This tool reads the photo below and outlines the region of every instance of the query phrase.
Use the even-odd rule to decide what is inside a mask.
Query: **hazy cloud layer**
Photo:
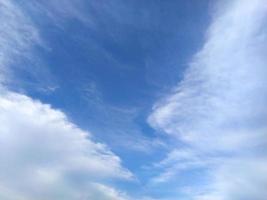
[[[166,181],[174,177],[182,170],[188,170],[198,168],[203,168],[208,171],[206,177],[210,177],[210,184],[204,186],[208,189],[204,194],[198,195],[198,199],[204,200],[209,199],[215,200],[220,199],[266,199],[266,173],[263,166],[267,163],[266,149],[267,129],[267,111],[266,107],[267,97],[267,86],[266,72],[267,60],[266,56],[267,32],[266,26],[267,14],[267,0],[236,0],[234,1],[221,1],[213,17],[213,21],[208,31],[206,42],[201,51],[196,54],[185,74],[183,79],[170,95],[155,105],[153,111],[148,120],[152,126],[175,137],[187,147],[187,149],[177,148],[163,161],[159,164],[164,172],[153,181],[159,182]]]

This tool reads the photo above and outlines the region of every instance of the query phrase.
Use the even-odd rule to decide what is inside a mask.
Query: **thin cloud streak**
[[[0,84],[8,83],[12,77],[12,71],[9,66],[15,63],[14,58],[15,56],[17,59],[25,58],[29,59],[31,56],[31,48],[35,45],[41,45],[42,43],[38,31],[32,22],[31,19],[24,15],[23,11],[15,4],[12,1],[2,0],[0,2],[0,19],[1,23],[0,38]]]

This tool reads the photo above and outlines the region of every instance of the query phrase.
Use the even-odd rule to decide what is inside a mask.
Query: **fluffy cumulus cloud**
[[[92,181],[97,181],[106,178],[131,178],[131,173],[122,168],[120,163],[120,159],[115,155],[103,144],[93,142],[90,138],[90,134],[81,130],[67,120],[65,115],[61,112],[53,109],[49,106],[33,100],[26,96],[14,93],[7,92],[0,97],[0,109],[1,133],[0,137],[1,145],[1,151],[0,156],[1,160],[0,173],[1,180],[0,181],[1,186],[8,188],[11,193],[17,193],[30,199],[40,199],[38,198],[49,199],[57,197],[68,199],[75,199],[84,198],[91,193],[86,190],[86,185],[90,185]],[[96,189],[101,190],[106,188],[93,185]],[[2,190],[1,195],[6,194]]]
[[[155,128],[176,137],[187,149],[178,148],[170,153],[168,157],[158,165],[166,170],[159,176],[155,178],[157,182],[166,181],[182,170],[201,168],[206,169],[210,180],[206,187],[207,191],[202,194],[198,194],[196,198],[201,200],[252,199],[266,199],[266,192],[267,180],[265,168],[267,160],[266,150],[267,128],[267,111],[266,107],[267,97],[267,68],[266,48],[267,42],[267,0],[236,0],[232,1],[218,1],[219,5],[213,16],[213,20],[207,33],[207,38],[203,47],[195,56],[185,74],[183,79],[170,95],[155,105],[152,113],[147,120]]]
[[[93,141],[92,137],[90,133],[82,130],[70,121],[63,112],[55,109],[50,106],[23,94],[10,91],[7,86],[9,82],[13,80],[15,69],[18,60],[23,59],[32,59],[33,55],[32,51],[34,46],[43,44],[38,33],[38,29],[33,23],[20,6],[13,1],[0,0],[0,19],[2,27],[0,33],[0,136],[0,199],[13,200],[29,200],[40,199],[44,200],[57,199],[84,199],[123,200],[128,199],[127,195],[114,189],[114,188],[104,183],[112,179],[123,179],[128,180],[132,178],[132,174],[126,169],[122,167],[120,158],[110,151],[106,145]]]

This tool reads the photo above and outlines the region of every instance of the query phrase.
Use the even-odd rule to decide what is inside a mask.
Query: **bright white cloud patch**
[[[267,49],[267,0],[236,0],[220,2],[220,10],[217,10],[207,35],[207,40],[202,49],[194,58],[183,79],[172,94],[155,106],[148,120],[152,126],[176,137],[191,149],[188,157],[181,157],[181,149],[176,150],[162,163],[169,163],[161,176],[156,178],[157,181],[165,181],[172,177],[182,168],[187,169],[196,168],[213,169],[209,190],[197,198],[202,200],[211,199],[229,200],[250,199],[266,199],[266,192],[267,180],[266,173],[263,168],[267,161],[266,149],[267,129],[267,111],[266,107],[267,97],[267,59],[266,55]]]
[[[92,194],[92,188],[97,188],[94,192],[98,192],[99,187],[91,187],[92,182],[107,178],[122,178],[127,179],[131,178],[131,173],[121,167],[120,159],[107,149],[105,145],[91,141],[90,134],[81,130],[67,120],[65,115],[61,112],[53,109],[49,106],[33,100],[23,95],[8,92],[4,92],[0,98],[0,121],[1,125],[0,130],[0,164],[0,188],[7,188],[0,192],[2,196],[16,195],[30,199],[38,199],[41,197],[44,199],[78,199]],[[102,195],[111,195],[111,198],[106,197],[106,199],[115,199],[113,190],[107,190],[112,192],[112,194],[106,193]]]

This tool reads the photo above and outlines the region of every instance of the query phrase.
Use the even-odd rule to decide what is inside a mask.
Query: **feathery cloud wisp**
[[[153,111],[148,120],[151,125],[177,138],[191,149],[194,154],[186,160],[173,158],[173,162],[179,166],[188,163],[188,159],[196,164],[195,159],[197,155],[205,160],[217,161],[212,163],[200,162],[192,167],[204,167],[209,170],[211,164],[216,169],[212,175],[211,186],[212,190],[198,199],[243,199],[244,195],[252,198],[249,199],[264,199],[266,192],[262,186],[266,184],[267,178],[261,168],[261,163],[267,162],[267,156],[264,150],[266,145],[267,121],[267,111],[266,107],[267,97],[267,81],[266,77],[267,71],[266,67],[267,63],[266,55],[267,33],[266,25],[267,13],[267,0],[236,0],[232,1],[220,2],[220,9],[215,12],[213,21],[208,31],[207,39],[201,51],[197,53],[186,72],[184,78],[173,93],[154,106]],[[240,188],[232,182],[236,179],[241,180],[243,184]],[[164,174],[177,171],[177,167],[170,167]],[[258,187],[250,187],[251,180]],[[225,179],[224,175],[231,176],[233,179]],[[246,173],[250,169],[258,173]],[[210,193],[216,193],[216,197],[211,197]],[[217,159],[227,155],[225,159]],[[239,168],[241,173],[235,173]],[[259,179],[259,174],[264,175]],[[165,180],[163,175],[160,180]],[[245,186],[249,187],[244,191]]]

